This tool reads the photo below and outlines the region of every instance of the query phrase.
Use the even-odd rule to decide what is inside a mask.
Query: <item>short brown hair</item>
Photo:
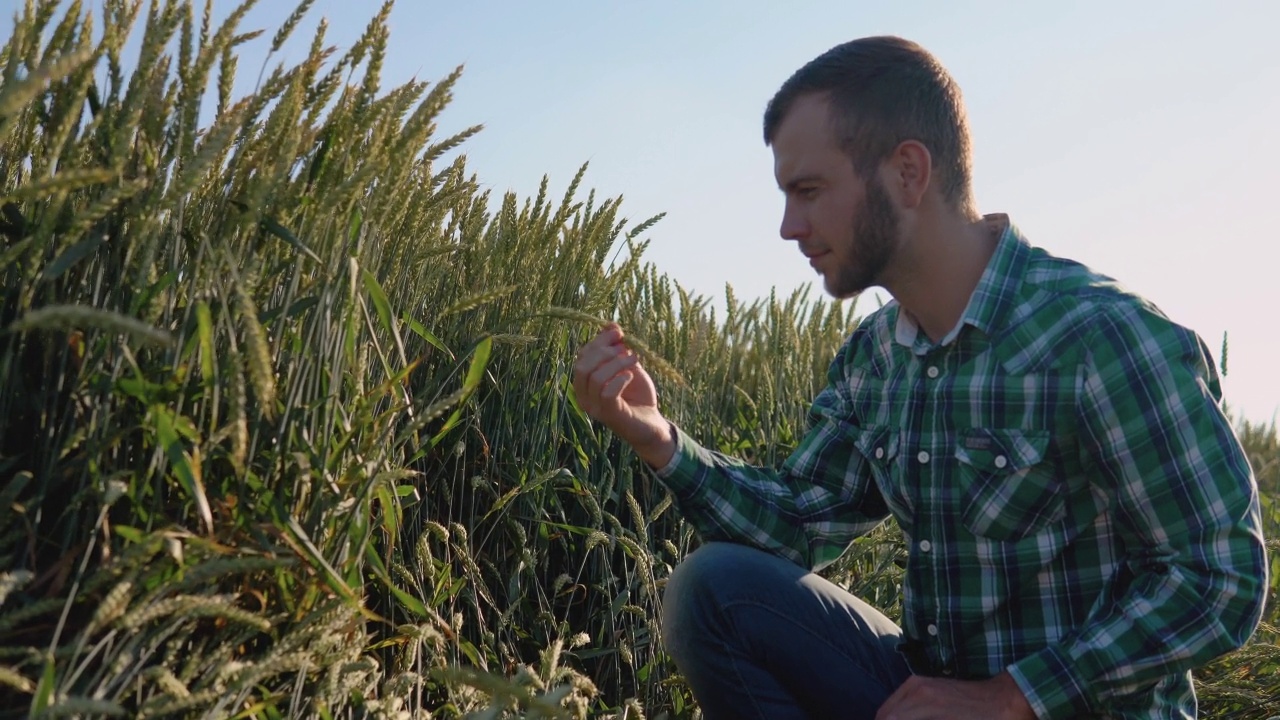
[[[784,117],[799,97],[815,93],[825,94],[830,102],[833,126],[845,153],[850,157],[858,174],[866,179],[902,141],[915,140],[928,147],[945,201],[967,209],[971,202],[971,148],[966,115],[959,87],[938,60],[919,44],[897,37],[883,36],[857,39],[834,47],[803,66],[785,82],[770,101],[764,113],[764,140],[770,146]]]

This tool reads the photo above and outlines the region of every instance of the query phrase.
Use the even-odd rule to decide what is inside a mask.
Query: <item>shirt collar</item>
[[[1000,232],[996,247],[958,323],[936,346],[941,347],[953,343],[965,325],[971,325],[990,337],[1001,326],[1009,311],[1016,303],[1030,249],[1027,242],[1005,214],[993,214],[983,217],[989,226]],[[915,354],[924,354],[935,347],[926,334],[921,331],[915,318],[899,305],[894,334],[897,343],[912,349]]]

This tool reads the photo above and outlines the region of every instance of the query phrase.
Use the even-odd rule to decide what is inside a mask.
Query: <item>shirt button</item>
[[[1008,461],[1006,457],[1002,455],[995,457],[994,463],[996,467],[1002,469],[1006,467],[1008,463]]]
[[[938,627],[934,624],[929,624],[926,629],[930,636],[937,636],[939,632]]]
[[[876,459],[883,459],[885,452],[883,447],[879,447],[875,449],[875,455]]]
[[[940,370],[935,366],[930,366],[927,370],[928,377],[932,379],[936,379],[940,374]]]
[[[919,549],[923,552],[927,553],[930,552],[932,546],[929,540],[921,540],[918,544]]]
[[[926,451],[920,451],[917,457],[918,461],[923,464],[927,464],[930,459],[930,454]]]

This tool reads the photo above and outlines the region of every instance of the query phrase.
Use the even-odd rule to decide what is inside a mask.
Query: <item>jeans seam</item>
[[[720,640],[726,656],[729,660],[734,672],[738,679],[738,685],[742,688],[744,693],[750,702],[757,716],[762,720],[768,720],[745,678],[742,674],[737,659],[732,651],[732,647]]]

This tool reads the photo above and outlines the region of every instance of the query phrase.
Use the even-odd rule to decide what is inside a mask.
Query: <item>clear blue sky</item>
[[[697,293],[719,295],[728,282],[742,298],[789,291],[816,278],[794,245],[777,237],[782,202],[773,180],[771,155],[760,139],[760,114],[769,96],[794,69],[836,43],[867,34],[897,34],[916,40],[934,52],[956,77],[966,95],[974,137],[976,195],[982,212],[1007,212],[1034,243],[1112,275],[1200,334],[1218,356],[1224,330],[1231,335],[1226,400],[1251,420],[1270,420],[1280,405],[1280,116],[1280,4],[1271,0],[1128,2],[765,2],[761,0],[590,2],[585,0],[440,2],[401,0],[393,12],[384,88],[415,78],[435,80],[462,63],[467,69],[441,124],[443,134],[482,122],[487,129],[465,146],[471,168],[494,190],[533,194],[544,172],[560,192],[583,161],[592,162],[585,184],[607,195],[625,195],[624,212],[637,221],[663,211],[669,214],[653,231],[649,258]],[[381,4],[370,0],[318,0],[299,33],[308,36],[321,14],[330,19],[330,44],[349,46]],[[267,29],[266,36],[242,48],[240,67],[248,88],[275,27],[294,8],[293,2],[262,0],[244,26]],[[297,62],[306,46],[299,41],[286,52],[286,61]],[[224,17],[234,3],[215,0],[215,13]]]

